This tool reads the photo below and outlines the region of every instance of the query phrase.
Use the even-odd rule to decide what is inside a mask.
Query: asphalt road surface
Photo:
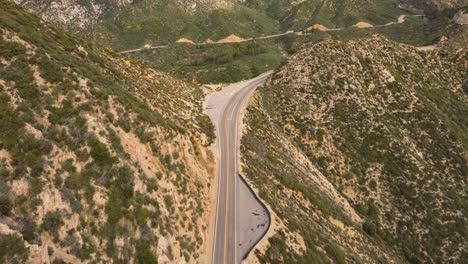
[[[239,115],[250,94],[260,85],[261,85],[272,72],[268,72],[253,79],[232,85],[208,97],[207,111],[216,128],[219,163],[218,180],[218,192],[214,238],[213,244],[212,259],[212,264],[225,264],[240,263],[246,255],[266,232],[268,228],[270,220],[265,208],[259,203],[254,194],[238,176],[238,158],[239,140],[238,135]]]

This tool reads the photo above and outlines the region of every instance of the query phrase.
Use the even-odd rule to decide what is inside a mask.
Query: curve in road
[[[218,174],[218,193],[216,209],[216,215],[212,256],[212,263],[221,264],[238,263],[244,259],[259,240],[264,236],[270,226],[270,218],[267,209],[258,199],[245,181],[240,178],[238,170],[238,151],[239,147],[238,134],[239,117],[243,106],[252,92],[267,79],[271,72],[267,72],[253,79],[229,86],[217,93],[212,94],[208,99],[207,111],[216,128],[219,163]]]

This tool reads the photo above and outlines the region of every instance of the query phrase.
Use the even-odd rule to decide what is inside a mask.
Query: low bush
[[[24,242],[18,235],[14,234],[0,234],[0,263],[24,263],[26,260],[29,253],[29,250],[25,247]]]

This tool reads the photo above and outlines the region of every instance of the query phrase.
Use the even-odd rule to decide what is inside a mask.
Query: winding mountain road
[[[250,38],[242,39],[237,41],[225,42],[206,42],[196,43],[184,42],[184,44],[188,44],[196,46],[219,45],[224,45],[228,44],[246,42],[263,39],[269,39],[276,38],[287,35],[292,34],[299,36],[307,36],[313,33],[308,33],[301,31],[297,32],[290,30],[286,32],[270,35]],[[151,50],[158,49],[164,49],[170,47],[169,45],[156,45],[158,46],[153,46],[145,48],[139,48],[127,50],[119,51],[118,54],[129,54],[138,52]],[[406,17],[424,17],[424,15],[401,15],[396,22],[391,22],[386,24],[378,25],[374,25],[367,28],[378,28],[392,26],[392,25],[404,23],[406,21]],[[332,28],[328,29],[322,29],[321,31],[329,32],[346,30],[348,28]]]
[[[238,151],[239,147],[238,128],[241,111],[250,94],[260,85],[261,85],[272,72],[268,72],[253,79],[228,86],[221,91],[213,94],[208,98],[207,107],[208,114],[214,123],[216,128],[219,163],[218,180],[218,193],[216,209],[216,215],[212,256],[212,263],[221,264],[238,264],[243,260],[269,229],[270,219],[267,210],[247,184],[239,175],[238,166]]]

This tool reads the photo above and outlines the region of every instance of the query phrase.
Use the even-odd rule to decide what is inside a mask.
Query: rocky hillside
[[[126,9],[130,9],[142,2],[141,0],[115,0],[105,1],[91,0],[87,1],[73,0],[45,0],[41,1],[21,0],[14,0],[15,3],[24,7],[34,13],[40,14],[41,18],[58,25],[60,25],[70,30],[74,29],[82,30],[90,27],[106,19],[110,13],[117,11],[122,11]],[[195,12],[206,10],[211,10],[227,8],[231,5],[230,0],[199,0],[193,1],[181,0],[174,2],[178,7],[189,14]],[[166,4],[164,1],[147,1],[155,6],[160,2]]]
[[[0,263],[23,263],[28,260],[34,263],[79,263],[94,260],[98,262],[148,263],[205,262],[206,258],[208,211],[210,199],[208,193],[214,166],[212,153],[206,147],[213,139],[213,128],[207,117],[201,113],[202,92],[197,86],[173,78],[160,72],[148,69],[65,33],[43,25],[39,19],[21,10],[8,1],[0,0],[0,253]]]
[[[444,50],[425,52],[387,40],[380,36],[344,41],[329,40],[307,46],[289,59],[289,63],[276,72],[263,88],[259,89],[249,104],[241,150],[246,177],[258,188],[260,195],[272,209],[276,234],[270,236],[268,246],[256,252],[261,263],[313,263],[318,262],[355,263],[462,263],[467,253],[466,224],[468,212],[466,207],[468,120],[466,73],[467,54],[466,47],[452,51]]]
[[[468,6],[468,0],[403,0],[402,3],[410,7],[419,9],[430,12],[435,11],[441,11],[445,9],[454,9]]]

